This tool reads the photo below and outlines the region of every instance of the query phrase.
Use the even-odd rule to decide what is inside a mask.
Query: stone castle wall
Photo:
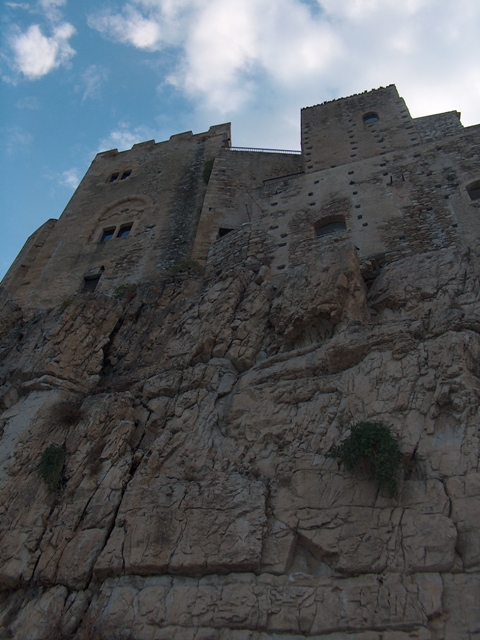
[[[127,285],[155,279],[185,259],[192,259],[204,265],[221,235],[250,222],[266,240],[273,273],[300,263],[306,247],[322,247],[326,239],[318,237],[317,230],[324,220],[344,220],[346,233],[362,260],[381,255],[388,261],[420,251],[437,249],[478,237],[478,203],[470,200],[465,187],[478,176],[479,127],[462,128],[456,111],[413,120],[393,86],[302,110],[302,154],[230,150],[230,125],[220,125],[203,134],[180,134],[163,143],[145,142],[125,152],[110,151],[98,155],[57,224],[51,220],[29,241],[3,281],[19,303],[35,308],[53,305],[82,290],[86,279],[100,276],[98,290],[106,293]],[[130,225],[129,236],[101,242],[105,229],[117,232]],[[214,166],[207,186],[202,176],[208,161]],[[364,122],[364,116],[379,116],[372,122]],[[266,250],[259,246],[260,261]],[[126,170],[129,178],[121,180]]]
[[[156,144],[152,141],[135,145],[131,150],[119,153],[115,150],[98,154],[56,225],[51,230],[42,246],[38,246],[34,256],[29,248],[29,261],[20,258],[20,268],[16,263],[5,277],[4,284],[20,303],[33,307],[43,307],[56,304],[82,290],[85,277],[101,274],[98,291],[112,292],[126,282],[133,283],[153,279],[160,273],[188,255],[191,249],[202,206],[206,186],[202,178],[206,162],[217,155],[230,137],[230,125],[218,125],[205,133],[194,135],[190,132],[173,136],[169,141]],[[115,230],[114,238],[106,242],[101,241],[104,230]],[[116,237],[119,231],[126,226],[132,227],[128,237]]]

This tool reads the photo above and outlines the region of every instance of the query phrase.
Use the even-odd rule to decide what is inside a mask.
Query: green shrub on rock
[[[330,458],[339,458],[348,470],[375,481],[379,487],[391,496],[395,496],[398,490],[398,475],[401,458],[397,437],[392,433],[391,429],[382,423],[372,422],[361,422],[351,427],[351,434],[338,446],[334,446],[326,456]]]
[[[176,276],[181,275],[186,273],[194,275],[198,275],[202,272],[202,268],[200,264],[196,261],[189,258],[185,258],[174,265],[170,270],[170,276]]]
[[[47,485],[49,489],[55,492],[59,490],[62,478],[63,467],[66,453],[65,448],[59,445],[51,444],[43,451],[39,465],[39,471],[40,475]]]

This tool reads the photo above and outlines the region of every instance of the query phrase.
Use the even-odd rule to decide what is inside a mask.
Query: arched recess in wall
[[[132,196],[125,197],[107,205],[100,210],[98,218],[99,222],[107,221],[116,215],[124,213],[130,213],[133,215],[138,216],[142,214],[146,208],[153,204],[153,200],[149,196],[139,195],[130,195]]]
[[[378,113],[372,111],[364,114],[362,117],[364,124],[370,124],[375,122],[379,120],[379,116]]]
[[[316,237],[321,237],[340,232],[346,231],[346,221],[344,216],[340,215],[336,215],[325,218],[318,221],[314,224],[314,228]]]
[[[149,196],[139,195],[132,195],[120,199],[101,208],[90,234],[90,241],[103,241],[109,231],[113,231],[114,235],[120,237],[123,229],[133,229],[146,210],[153,206],[153,200]]]
[[[480,180],[476,180],[466,186],[466,189],[469,196],[472,201],[480,200]]]

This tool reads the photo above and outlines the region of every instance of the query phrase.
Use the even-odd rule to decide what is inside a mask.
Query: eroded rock
[[[0,578],[3,633],[21,639],[110,637],[253,640],[316,638],[342,640],[468,640],[478,629],[479,514],[478,431],[480,379],[475,259],[447,249],[421,258],[408,270],[400,262],[384,265],[367,295],[353,251],[327,273],[322,259],[276,277],[244,268],[200,285],[187,280],[142,286],[131,299],[122,302],[103,296],[73,299],[65,308],[22,319],[22,339],[10,321],[12,309],[8,306],[1,366],[3,384],[0,531]],[[398,496],[383,495],[374,483],[351,473],[326,454],[348,434],[351,423],[367,419],[385,422],[398,434],[403,459]],[[37,472],[42,451],[51,443],[65,448],[66,457],[59,492],[49,491]],[[59,405],[74,401],[79,410],[71,424],[62,419]],[[462,306],[462,318],[445,321],[452,306]]]

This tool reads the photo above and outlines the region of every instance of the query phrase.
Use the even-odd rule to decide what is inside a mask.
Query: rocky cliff
[[[178,271],[152,282],[118,289],[115,295],[87,294],[72,296],[54,309],[35,312],[23,310],[3,292],[1,299],[1,428],[0,637],[22,640],[88,639],[183,640],[322,640],[466,640],[480,637],[480,533],[479,408],[480,378],[480,255],[468,249],[448,248],[403,258],[385,266],[359,262],[354,247],[344,238],[280,274],[271,275],[268,265],[252,260],[229,271]],[[398,435],[402,457],[398,496],[385,495],[374,482],[352,473],[326,454],[347,436],[352,425],[366,419],[385,423]],[[59,474],[47,485],[40,473],[46,450],[54,444],[62,454]],[[240,229],[218,242],[233,242]]]

